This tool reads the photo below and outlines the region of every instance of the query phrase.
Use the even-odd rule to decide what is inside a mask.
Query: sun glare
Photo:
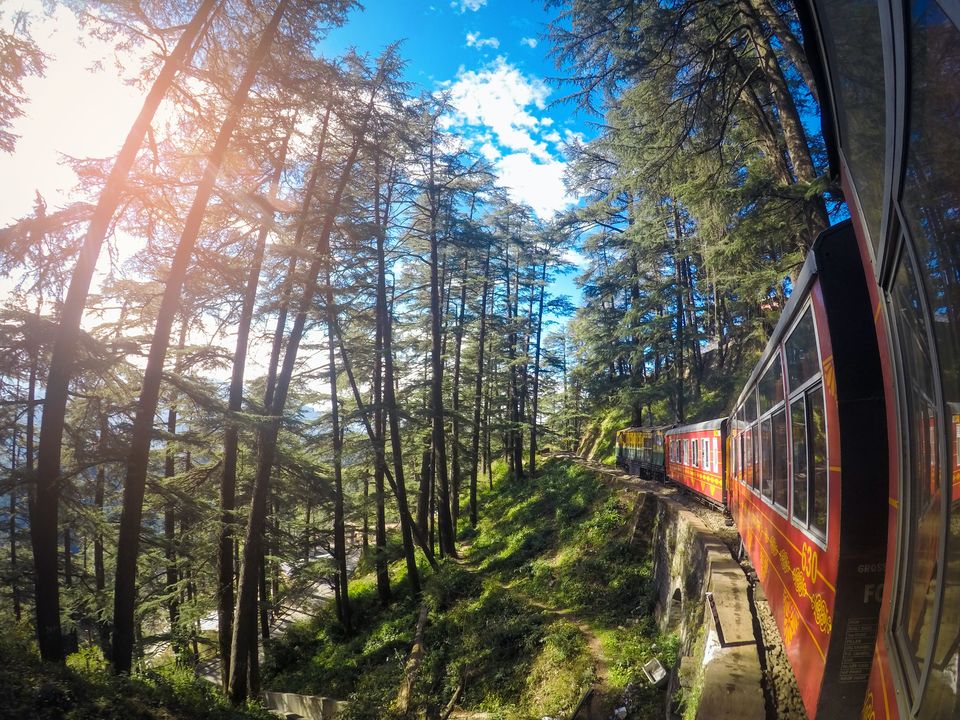
[[[24,90],[29,100],[12,131],[20,137],[13,155],[0,155],[0,177],[6,178],[4,194],[0,194],[0,222],[9,222],[31,213],[36,191],[40,193],[51,208],[59,206],[76,182],[76,177],[63,156],[82,158],[108,157],[118,150],[142,102],[141,91],[123,82],[118,72],[118,63],[123,64],[110,44],[86,36],[81,44],[81,32],[74,14],[61,6],[48,18],[31,2],[23,6],[32,16],[31,32],[48,57],[44,76],[27,78]],[[127,66],[133,70],[136,57],[127,57]],[[4,16],[8,21],[15,13]]]

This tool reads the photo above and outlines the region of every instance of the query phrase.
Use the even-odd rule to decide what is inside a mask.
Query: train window
[[[751,423],[757,419],[756,392],[754,387],[750,391],[747,395],[744,402],[744,418],[746,422]]]
[[[811,489],[810,528],[822,537],[826,537],[828,516],[828,465],[825,410],[822,387],[818,385],[806,393],[808,408],[808,439],[810,446],[808,471],[812,487]]]
[[[691,442],[692,448],[691,465],[695,467],[699,467],[699,451],[698,444],[696,439],[692,439]]]
[[[877,0],[820,0],[817,4],[826,19],[822,26],[836,96],[838,124],[846,161],[853,177],[865,224],[876,252],[880,239],[884,189],[886,146],[885,97],[885,77],[883,41]]]
[[[759,413],[763,414],[783,400],[783,392],[782,369],[779,352],[774,357],[774,359],[762,376],[758,385]]]
[[[787,469],[788,465],[787,456],[789,449],[787,441],[786,416],[785,410],[781,408],[772,415],[772,448],[773,452],[772,467],[773,503],[786,511],[789,496]]]
[[[929,0],[910,2],[909,27],[909,130],[901,206],[913,242],[915,267],[905,259],[903,291],[893,297],[902,310],[897,319],[906,325],[913,313],[912,328],[904,328],[901,353],[908,355],[903,343],[908,341],[910,354],[903,359],[910,441],[908,534],[904,607],[898,616],[919,669],[927,663],[930,671],[919,712],[920,717],[957,716],[960,703],[956,690],[960,656],[960,486],[953,483],[960,478],[953,461],[959,457],[957,429],[951,426],[960,401],[960,200],[960,139],[957,132],[960,114],[960,33],[956,25],[956,4]],[[926,327],[916,327],[916,292],[926,297]],[[941,397],[935,393],[937,376],[929,374],[931,359],[939,366]],[[941,604],[938,621],[932,617],[938,598]],[[922,367],[906,367],[911,360]],[[946,556],[940,553],[945,539]],[[937,635],[929,645],[932,630]]]
[[[904,489],[906,542],[900,602],[896,622],[913,683],[918,683],[929,656],[929,643],[934,632],[937,576],[942,563],[940,536],[942,501],[938,479],[937,435],[939,430],[935,385],[928,331],[916,273],[907,253],[902,259],[892,288],[891,299],[899,349],[904,400],[902,427],[904,431]]]
[[[757,447],[758,426],[755,422],[747,431],[745,451],[745,456],[750,475],[750,484],[754,491],[759,491],[760,487],[760,475],[757,461],[758,457]]]
[[[704,470],[710,470],[712,464],[710,452],[710,448],[708,439],[702,439],[702,457],[703,461],[702,465]]]
[[[713,446],[713,454],[712,452],[713,461],[712,468],[714,473],[719,473],[719,458],[718,447],[719,441],[715,436],[712,440]]]
[[[785,344],[788,382],[791,393],[799,388],[808,380],[818,373],[820,369],[816,338],[812,311],[812,307],[808,306],[801,319],[793,329]]]
[[[760,441],[759,445],[760,465],[761,492],[762,496],[768,499],[772,499],[772,461],[773,457],[772,448],[773,437],[771,420],[769,417],[760,422]]]
[[[793,484],[793,517],[805,527],[808,523],[808,459],[807,455],[808,449],[806,425],[805,398],[801,396],[791,403],[792,476]]]

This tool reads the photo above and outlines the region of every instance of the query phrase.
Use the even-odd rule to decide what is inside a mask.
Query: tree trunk
[[[477,345],[477,362],[474,385],[474,399],[470,483],[470,516],[471,526],[475,528],[478,521],[478,477],[480,454],[481,416],[481,409],[483,388],[484,356],[486,337],[486,325],[487,303],[489,288],[489,275],[492,246],[488,244],[484,262],[483,281]]]
[[[374,430],[374,446],[375,454],[374,477],[375,509],[375,537],[374,550],[378,597],[383,607],[387,607],[391,599],[390,581],[386,553],[386,529],[384,484],[385,464],[385,434],[386,428],[383,404],[383,329],[378,317],[376,318],[373,378]],[[381,224],[381,163],[379,151],[375,156],[374,215],[379,250],[379,239],[386,230],[386,226],[389,216],[389,191],[384,216]],[[376,301],[378,308],[380,288],[378,272]]]
[[[185,650],[179,626],[180,606],[178,585],[179,579],[176,546],[176,517],[174,501],[172,493],[164,507],[164,530],[166,569],[166,592],[168,596],[167,606],[170,631],[171,645],[176,661],[180,663]],[[167,432],[168,436],[164,460],[164,477],[168,480],[176,475],[175,437],[177,430],[177,416],[176,397],[173,397],[167,416]],[[188,324],[186,319],[182,317],[178,345],[178,355],[175,372],[179,374],[182,363],[179,355],[184,349]]]
[[[250,88],[260,67],[266,59],[275,34],[290,0],[280,0],[271,20],[261,35],[259,43],[231,100],[230,107],[213,147],[207,156],[204,171],[168,274],[150,349],[131,437],[119,532],[115,591],[113,667],[118,673],[130,672],[136,595],[136,574],[143,501],[153,423],[173,318],[176,312],[189,263],[211,193]]]
[[[266,408],[271,417],[258,434],[258,458],[238,585],[231,653],[231,668],[229,686],[230,700],[234,703],[241,703],[248,696],[247,664],[256,647],[256,618],[258,562],[265,524],[267,493],[276,449],[280,423],[299,347],[317,288],[316,279],[322,266],[322,256],[319,249],[329,244],[329,238],[366,131],[373,105],[383,76],[378,73],[378,80],[371,94],[366,114],[355,132],[350,150],[319,232],[317,257],[311,263],[299,309],[288,339],[282,367],[277,376],[275,388],[270,394],[272,402]],[[305,199],[304,215],[308,212],[310,196]]]
[[[338,570],[340,592],[339,596],[340,608],[339,615],[345,631],[348,635],[352,633],[345,537],[345,508],[342,469],[342,436],[340,427],[336,356],[335,329],[337,322],[337,312],[332,284],[332,259],[327,235],[320,249],[320,257],[324,258],[325,270],[325,299],[328,336],[328,366],[331,412],[335,498],[334,509],[334,555]]]
[[[531,433],[530,442],[529,467],[530,474],[534,475],[536,471],[536,456],[538,449],[538,424],[540,365],[542,332],[542,325],[545,297],[547,263],[545,259],[542,264],[540,286],[536,324],[534,348],[533,382],[532,393]]]
[[[121,191],[158,107],[180,68],[187,65],[192,57],[197,40],[205,29],[219,0],[204,0],[159,72],[122,146],[94,210],[68,289],[52,351],[45,390],[44,409],[39,442],[35,497],[31,514],[31,537],[33,545],[36,591],[36,629],[41,658],[50,661],[63,660],[58,582],[57,543],[57,527],[60,490],[61,450],[69,385],[84,307],[101,248],[112,218],[121,200]]]
[[[217,574],[218,641],[220,653],[221,683],[224,693],[228,688],[232,631],[232,615],[234,607],[233,579],[234,575],[233,555],[236,500],[236,480],[238,453],[238,426],[230,418],[224,433],[224,455],[220,489],[220,508],[221,512],[217,559],[218,563]],[[273,211],[268,211],[263,219],[254,250],[245,288],[238,325],[229,392],[228,409],[232,414],[242,411],[244,373],[249,336],[266,241],[273,224]],[[289,144],[290,134],[288,130],[281,144],[270,185],[268,196],[271,201],[276,198]]]
[[[468,260],[464,259],[459,309],[455,330],[454,366],[452,384],[452,437],[451,448],[452,488],[452,503],[451,510],[453,530],[456,533],[460,512],[461,467],[460,460],[460,397],[461,359],[468,276]]]

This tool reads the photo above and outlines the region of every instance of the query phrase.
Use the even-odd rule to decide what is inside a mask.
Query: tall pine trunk
[[[471,463],[470,476],[470,519],[472,527],[476,527],[478,520],[478,476],[480,460],[481,420],[484,364],[487,322],[487,303],[490,280],[490,262],[492,247],[489,243],[485,254],[477,346],[477,362],[474,383],[474,399],[471,452],[470,459]]]
[[[119,530],[114,611],[114,670],[123,673],[130,672],[133,641],[137,563],[146,477],[148,472],[150,443],[172,322],[176,312],[190,259],[201,228],[202,220],[218,174],[250,88],[261,66],[268,56],[270,47],[290,0],[280,0],[271,20],[262,33],[257,47],[231,100],[230,106],[213,148],[207,156],[204,171],[168,274],[149,353],[131,437]]]
[[[443,389],[441,290],[439,272],[439,230],[438,226],[439,194],[435,179],[435,139],[431,137],[430,158],[430,231],[429,235],[430,251],[430,315],[431,337],[431,371],[430,388],[432,423],[432,455],[437,487],[436,497],[438,530],[441,555],[456,557],[456,548],[450,508],[449,479],[447,465]]]
[[[455,534],[460,514],[460,493],[462,482],[462,475],[460,459],[461,434],[460,411],[460,397],[461,359],[464,322],[468,280],[468,260],[464,260],[459,303],[459,310],[455,328],[455,339],[454,362],[452,385],[452,434],[451,451],[452,489],[452,503],[451,510],[453,530]]]
[[[378,90],[383,80],[382,71],[375,82],[364,117],[356,131],[333,196],[327,208],[319,234],[317,255],[308,269],[303,295],[287,343],[282,366],[277,374],[273,392],[268,386],[269,400],[265,409],[271,416],[258,433],[258,456],[239,577],[231,652],[231,665],[228,694],[232,702],[239,703],[246,699],[250,690],[248,672],[250,657],[256,651],[256,615],[259,563],[266,519],[266,504],[281,420],[301,340],[305,331],[307,318],[317,289],[316,280],[322,267],[321,247],[329,246],[329,238],[364,137]],[[304,219],[309,211],[309,193],[304,203]]]
[[[69,386],[83,312],[102,244],[114,214],[121,200],[121,191],[157,110],[179,69],[190,63],[196,43],[210,20],[219,0],[204,0],[180,37],[173,51],[164,63],[135,120],[117,157],[94,211],[69,285],[52,351],[45,390],[44,410],[39,441],[35,497],[31,512],[31,538],[33,545],[36,591],[36,628],[40,653],[44,660],[60,662],[63,658],[58,581],[57,542],[57,526],[60,492],[61,451]]]
[[[536,457],[538,450],[538,425],[540,366],[543,317],[546,287],[546,272],[547,264],[545,259],[542,263],[534,344],[534,356],[533,373],[531,425],[529,464],[529,473],[534,476],[536,470]]]
[[[233,548],[236,501],[236,482],[239,429],[231,417],[224,432],[224,447],[223,470],[220,486],[220,529],[218,541],[217,574],[218,641],[220,650],[221,682],[223,691],[227,692],[234,603],[233,585],[234,581]],[[267,210],[257,238],[245,288],[237,330],[237,338],[233,358],[227,410],[234,414],[242,410],[244,375],[249,336],[266,241],[273,224],[273,210]],[[269,198],[275,200],[286,159],[290,136],[288,130],[281,144],[270,185]]]

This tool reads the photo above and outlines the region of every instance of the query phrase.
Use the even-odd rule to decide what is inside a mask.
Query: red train
[[[875,492],[878,480],[888,476],[883,381],[869,295],[852,226],[848,221],[823,233],[815,242],[774,333],[729,417],[670,428],[628,428],[618,434],[618,463],[629,471],[651,477],[661,474],[712,503],[729,508],[779,626],[809,718],[855,717],[860,711],[867,687],[880,607],[886,548],[886,497]],[[656,443],[662,436],[663,456],[637,454],[631,446]],[[662,456],[661,472],[654,466]]]
[[[850,209],[872,305],[886,395],[888,476],[876,480],[873,493],[886,499],[887,542],[880,618],[869,686],[859,716],[866,720],[960,717],[960,400],[960,4],[954,0],[874,1],[802,0],[797,6],[809,58],[815,73],[832,170],[840,177]]]
[[[801,0],[795,4],[814,75],[831,169],[842,181],[859,260],[834,274],[834,259],[821,253],[815,261],[820,272],[803,297],[795,297],[729,421],[727,498],[772,602],[777,585],[784,587],[777,615],[810,717],[878,719],[960,718],[960,111],[960,4],[955,0]],[[853,325],[836,325],[828,277],[866,284],[870,314]],[[804,380],[791,376],[792,338],[804,325],[808,306],[820,365]],[[857,369],[860,361],[879,368],[882,408]],[[851,332],[872,348],[851,365]],[[763,389],[769,374],[783,374],[783,396]]]

